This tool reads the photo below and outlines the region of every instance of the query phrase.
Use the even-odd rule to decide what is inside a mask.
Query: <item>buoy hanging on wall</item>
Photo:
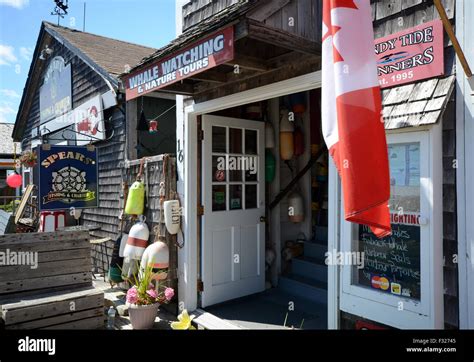
[[[297,158],[298,157],[304,154],[304,136],[303,132],[299,126],[295,128],[294,137],[294,154]]]
[[[306,109],[306,93],[304,92],[299,92],[301,93],[297,93],[290,95],[290,101],[292,108],[293,112],[298,113],[304,113]]]
[[[265,148],[269,149],[275,147],[274,128],[271,122],[267,121],[265,123]]]
[[[262,115],[262,108],[260,103],[253,103],[255,104],[248,105],[245,110],[246,117],[253,120],[257,120],[261,119]]]
[[[271,183],[274,180],[276,172],[276,161],[272,151],[269,149],[267,149],[265,155],[265,178],[267,183]]]
[[[142,181],[136,180],[132,185],[129,190],[125,209],[125,213],[131,215],[141,215],[144,213],[145,197],[145,186]]]
[[[294,136],[293,138],[294,127],[293,123],[290,119],[290,115],[287,109],[282,109],[280,113],[281,118],[280,121],[280,156],[282,160],[291,160],[294,154]]]
[[[298,192],[294,191],[288,196],[289,207],[288,212],[290,221],[294,223],[299,223],[304,221],[304,211],[303,198]]]
[[[123,254],[124,258],[122,271],[122,275],[124,279],[128,278],[136,272],[137,266],[145,250],[148,245],[149,231],[147,224],[145,222],[145,217],[142,216],[140,221],[133,225],[130,230],[128,235],[127,242],[125,246]]]
[[[145,268],[151,264],[153,269],[153,275],[152,279],[157,280],[165,280],[168,274],[169,260],[169,249],[166,243],[159,241],[157,241],[152,244],[146,248],[141,260],[141,271],[145,270]]]
[[[132,226],[129,232],[126,245],[124,251],[124,258],[140,260],[148,244],[149,230],[144,217],[142,217],[141,220]]]
[[[180,228],[180,224],[181,210],[180,205],[178,200],[168,200],[163,203],[164,213],[165,225],[168,231],[171,235],[177,234]]]

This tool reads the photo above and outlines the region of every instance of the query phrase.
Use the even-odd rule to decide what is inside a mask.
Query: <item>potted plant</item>
[[[21,164],[26,167],[33,167],[36,165],[37,161],[37,157],[36,152],[27,150],[26,152],[25,150],[19,158]]]
[[[132,287],[127,291],[126,300],[130,319],[133,329],[148,329],[152,328],[160,305],[169,303],[174,295],[174,289],[161,285],[159,281],[153,279],[154,273],[152,264],[150,264],[143,269],[141,269],[138,276],[134,276],[134,282]]]

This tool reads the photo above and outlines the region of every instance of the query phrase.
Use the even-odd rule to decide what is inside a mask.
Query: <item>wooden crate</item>
[[[104,325],[104,296],[103,292],[89,287],[88,289],[65,293],[61,292],[52,293],[30,297],[15,303],[5,304],[1,307],[3,321],[6,329],[33,329],[54,328],[59,329],[63,328],[86,329],[99,328]]]
[[[0,236],[0,252],[10,254],[23,252],[30,253],[37,253],[37,268],[32,268],[30,264],[0,265],[0,297],[1,315],[5,328],[14,329],[28,329],[51,328],[82,329],[99,328],[103,326],[104,318],[104,299],[103,292],[96,290],[92,287],[91,258],[91,249],[88,231],[61,231],[63,232],[43,233],[15,234]]]

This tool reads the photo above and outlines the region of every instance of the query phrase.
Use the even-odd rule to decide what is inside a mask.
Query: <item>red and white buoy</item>
[[[127,243],[124,250],[124,258],[127,258],[136,260],[140,260],[145,250],[148,245],[149,234],[149,230],[144,217],[142,217],[140,221],[133,225],[130,230],[128,236]]]
[[[152,266],[153,274],[152,280],[165,280],[168,274],[169,260],[169,249],[167,244],[161,241],[157,241],[152,244],[146,248],[141,260],[141,268],[142,272],[147,266]]]

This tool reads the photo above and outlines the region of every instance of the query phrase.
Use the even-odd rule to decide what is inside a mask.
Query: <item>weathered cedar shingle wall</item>
[[[317,42],[321,42],[322,20],[322,1],[318,0],[291,0],[289,3],[266,19],[264,22],[268,26],[283,30],[288,32],[311,40]]]
[[[314,21],[314,19],[322,19],[322,0],[290,0],[286,2],[274,1],[278,6],[278,3],[284,4],[281,8],[270,15],[264,22],[268,26],[287,31],[287,32],[319,42],[321,39],[321,21]],[[230,5],[238,3],[251,3],[255,1],[237,0],[192,0],[183,6],[183,31],[219,12]],[[264,6],[267,1],[256,1]]]
[[[183,23],[183,31],[217,13],[226,7],[239,2],[246,2],[241,0],[192,0],[185,4],[182,9]]]
[[[176,294],[171,305],[165,306],[168,311],[175,313],[177,312],[177,302],[178,298],[177,293],[178,282],[177,263],[177,255],[178,251],[177,240],[177,235],[169,235],[164,224],[164,215],[161,214],[161,207],[159,195],[160,187],[160,183],[164,182],[165,198],[167,200],[176,198],[176,158],[167,155],[155,156],[145,166],[143,176],[143,180],[146,184],[147,200],[145,215],[147,224],[150,230],[150,235],[149,242],[153,243],[157,234],[161,233],[165,238],[164,242],[169,246],[170,257],[169,264],[169,270],[167,280],[167,285],[175,289]],[[139,166],[135,161],[135,164],[128,168],[126,178],[130,186],[133,183],[139,170]],[[126,227],[126,232],[133,224],[129,217]],[[166,161],[156,160],[158,158],[166,159]]]
[[[131,161],[129,167],[122,166],[122,162],[118,159],[124,153],[123,142],[116,145],[111,144],[99,149],[99,164],[100,204],[99,208],[86,210],[83,214],[83,224],[98,224],[102,228],[92,233],[97,237],[111,237],[112,241],[106,243],[105,248],[94,246],[92,255],[94,268],[94,272],[107,274],[114,243],[119,231],[119,222],[118,217],[124,205],[124,200],[121,196],[121,186],[122,178],[127,181],[129,188],[135,180],[139,169],[139,164],[137,160]],[[147,186],[147,205],[145,215],[150,232],[150,244],[155,240],[156,228],[160,223],[160,208],[159,191],[161,182],[165,182],[165,199],[173,199],[176,194],[176,162],[174,157],[169,157],[165,172],[163,174],[163,161],[157,159],[163,156],[155,156],[145,165],[143,173],[143,180]],[[165,233],[166,241],[170,250],[170,264],[167,283],[177,291],[177,254],[176,235],[170,235],[162,223],[162,229]],[[127,234],[137,219],[125,215],[123,231]],[[173,304],[166,309],[176,312],[177,305]]]
[[[107,219],[107,215],[118,215],[116,203],[118,203],[116,193],[113,200],[104,200],[107,196],[107,192],[117,181],[109,171],[118,167],[120,160],[123,160],[123,152],[125,139],[124,134],[124,117],[117,108],[113,111],[109,110],[104,113],[107,129],[115,128],[115,133],[111,142],[102,142],[95,145],[99,147],[99,188],[101,208],[96,210],[92,209],[88,210],[83,213],[83,220],[88,222],[95,221],[91,215],[95,215],[99,212],[104,216],[104,220],[98,222],[102,229],[97,233],[107,236],[113,237],[117,230],[112,225],[111,220]],[[97,73],[66,47],[53,39],[51,46],[54,56],[60,56],[64,58],[66,64],[71,64],[72,72],[72,108],[77,107],[88,100],[97,95],[102,94],[109,90],[108,86],[102,78]],[[39,113],[39,85],[37,89],[34,93],[34,100],[29,113],[25,134],[25,138],[30,138],[32,129],[39,126],[40,122]],[[118,191],[120,188],[120,174],[118,180]],[[112,122],[107,121],[113,115]],[[112,133],[108,130],[107,135]]]
[[[125,149],[125,119],[123,114],[118,107],[113,110],[105,113],[106,120],[107,136],[111,135],[113,130],[114,134],[110,140],[99,142],[95,144],[98,149],[99,189],[99,207],[94,209],[85,209],[82,215],[83,224],[92,224],[100,226],[100,230],[95,231],[93,234],[99,237],[109,237],[113,239],[117,237],[119,223],[118,218],[120,211],[120,199],[122,175],[122,168],[125,157],[124,153]]]
[[[99,167],[99,208],[83,210],[82,223],[98,225],[101,229],[95,232],[97,237],[110,237],[114,239],[117,234],[119,207],[119,196],[121,184],[121,172],[119,166],[124,159],[125,139],[125,118],[118,107],[104,111],[104,117],[106,121],[107,136],[111,135],[114,128],[114,137],[110,140],[94,144],[98,147]],[[103,79],[90,67],[63,45],[53,39],[49,47],[53,49],[54,56],[62,56],[67,64],[71,62],[72,74],[72,108],[76,107],[95,96],[107,92],[109,88]],[[29,113],[24,137],[28,139],[22,146],[28,146],[31,140],[31,131],[40,124],[39,111],[39,85],[33,94],[34,100]],[[55,137],[60,137],[60,133]]]

